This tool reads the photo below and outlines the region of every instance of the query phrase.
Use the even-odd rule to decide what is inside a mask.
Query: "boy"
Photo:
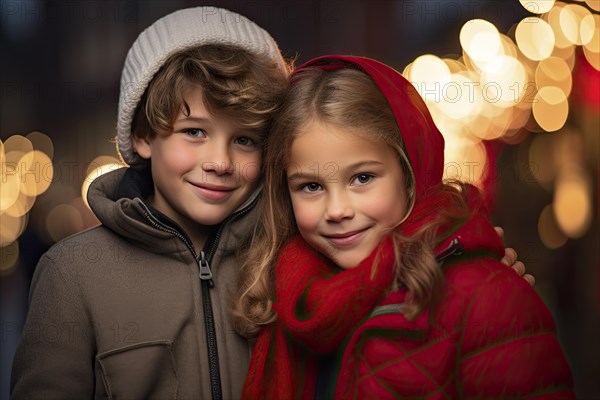
[[[281,99],[288,70],[272,37],[248,19],[226,10],[210,7],[180,10],[157,21],[137,37],[127,56],[121,80],[118,122],[118,148],[123,160],[132,167],[114,171],[95,180],[88,193],[89,205],[103,224],[61,241],[40,259],[31,285],[30,308],[23,335],[14,360],[11,388],[11,398],[239,398],[249,362],[250,345],[233,331],[228,310],[240,260],[236,253],[246,242],[257,219],[255,206],[260,188],[261,143],[269,121]],[[99,253],[90,258],[90,248]]]

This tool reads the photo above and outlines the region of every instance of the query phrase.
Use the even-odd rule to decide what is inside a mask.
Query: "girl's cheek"
[[[318,219],[315,212],[308,204],[301,203],[296,202],[293,206],[294,213],[297,225],[302,231],[307,232],[313,231],[316,227],[318,223]]]

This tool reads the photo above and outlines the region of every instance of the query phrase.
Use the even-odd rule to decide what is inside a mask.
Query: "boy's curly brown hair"
[[[196,84],[202,87],[203,102],[210,113],[235,120],[242,127],[266,135],[273,115],[281,103],[290,68],[284,69],[277,63],[267,58],[252,54],[243,49],[228,45],[204,45],[176,53],[169,57],[151,81],[136,110],[132,125],[132,134],[139,138],[152,138],[157,134],[167,135],[172,133],[174,120],[182,109],[187,115],[190,110],[183,96],[187,86]]]

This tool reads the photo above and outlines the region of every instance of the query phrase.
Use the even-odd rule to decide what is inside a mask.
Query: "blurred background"
[[[120,166],[114,143],[120,72],[128,49],[140,32],[155,20],[177,9],[198,5],[220,6],[242,14],[258,23],[276,38],[284,55],[300,63],[318,55],[334,53],[362,55],[378,59],[400,70],[420,90],[446,139],[446,176],[479,184],[488,196],[494,224],[505,228],[505,244],[514,247],[537,281],[535,287],[557,320],[559,338],[573,370],[578,398],[600,398],[600,263],[598,211],[600,132],[600,1],[457,0],[453,1],[175,1],[0,1],[0,288],[1,304],[0,398],[8,398],[11,363],[26,315],[29,283],[38,258],[56,241],[98,223],[83,199],[89,183],[100,174]],[[84,249],[93,258],[97,249]]]

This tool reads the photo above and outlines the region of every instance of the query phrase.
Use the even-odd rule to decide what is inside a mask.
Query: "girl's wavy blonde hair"
[[[309,68],[296,73],[292,78],[282,106],[275,117],[265,153],[265,191],[260,205],[261,219],[255,230],[242,270],[233,312],[234,324],[239,333],[247,337],[255,336],[264,325],[274,322],[278,318],[272,306],[275,299],[273,269],[282,246],[298,232],[288,191],[286,169],[293,140],[306,124],[314,120],[340,127],[352,127],[351,132],[373,142],[392,147],[396,151],[406,178],[409,212],[415,201],[415,184],[413,172],[405,152],[400,132],[393,113],[385,97],[367,74],[355,68],[351,67],[328,72],[318,68]],[[403,237],[396,228],[392,230],[396,247],[396,271],[398,284],[408,287],[408,304],[404,312],[407,317],[412,318],[434,299],[434,295],[440,291],[443,279],[442,271],[435,259],[433,249],[436,243],[438,227],[457,218],[463,218],[468,212],[466,205],[460,216],[449,216],[424,225],[410,237]],[[459,191],[448,185],[442,185],[441,189],[460,195]],[[402,243],[402,252],[398,251],[398,243]]]

